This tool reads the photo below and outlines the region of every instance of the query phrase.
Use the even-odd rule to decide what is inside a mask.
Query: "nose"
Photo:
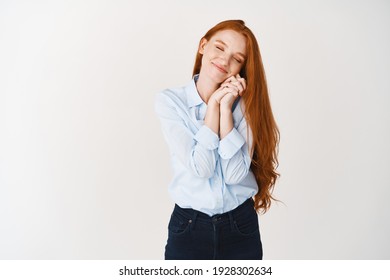
[[[225,67],[226,65],[227,67],[228,63],[229,59],[226,54],[222,54],[224,55],[221,55],[221,65]]]

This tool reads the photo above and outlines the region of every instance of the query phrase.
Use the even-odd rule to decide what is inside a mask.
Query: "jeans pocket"
[[[244,219],[240,219],[234,220],[234,225],[236,230],[240,235],[245,236],[251,236],[259,233],[259,226],[258,221],[257,214],[256,214]]]
[[[185,234],[189,229],[191,221],[192,220],[187,220],[176,215],[174,214],[176,213],[172,213],[169,223],[168,228],[169,234],[174,235],[176,236]]]

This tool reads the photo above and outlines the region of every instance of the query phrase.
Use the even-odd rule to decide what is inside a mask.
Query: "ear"
[[[202,38],[199,44],[198,52],[203,55],[204,51],[204,49],[208,41],[206,40],[208,39]]]

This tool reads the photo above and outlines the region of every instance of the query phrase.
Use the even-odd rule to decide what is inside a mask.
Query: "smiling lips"
[[[219,71],[225,74],[228,72],[221,66],[215,63],[212,63]]]

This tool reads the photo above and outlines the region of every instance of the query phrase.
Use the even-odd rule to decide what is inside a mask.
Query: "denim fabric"
[[[218,214],[211,217],[204,213],[191,209],[186,209],[175,205],[168,227],[168,240],[165,249],[165,260],[199,260],[214,259],[222,260],[226,259],[237,260],[261,260],[263,254],[257,214],[254,208],[253,199],[249,199],[233,210],[222,214]]]

